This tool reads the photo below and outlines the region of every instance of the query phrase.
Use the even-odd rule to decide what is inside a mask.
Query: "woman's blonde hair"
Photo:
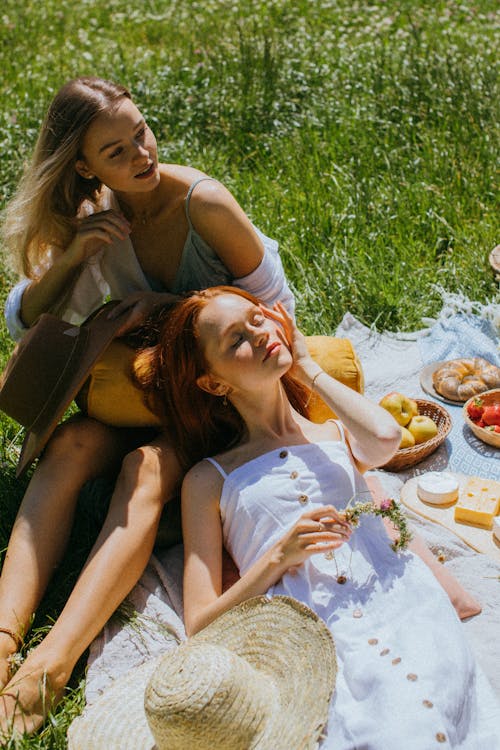
[[[95,77],[82,77],[67,82],[54,97],[40,131],[31,162],[26,168],[16,193],[6,208],[3,230],[4,243],[19,272],[30,278],[37,276],[37,270],[46,265],[50,248],[65,248],[75,233],[76,217],[83,201],[88,200],[95,203],[102,185],[97,178],[85,179],[78,174],[75,168],[76,161],[82,157],[81,148],[86,131],[97,116],[115,105],[123,97],[131,98],[129,92],[123,86]]]

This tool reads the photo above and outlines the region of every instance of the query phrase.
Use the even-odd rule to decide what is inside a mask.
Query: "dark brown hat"
[[[63,321],[51,314],[42,314],[17,345],[1,377],[0,384],[0,409],[27,429],[15,475],[20,476],[40,454],[69,405],[84,383],[96,361],[104,351],[124,323],[127,312],[115,319],[108,318],[111,309],[118,303],[112,302],[104,306],[80,327]]]

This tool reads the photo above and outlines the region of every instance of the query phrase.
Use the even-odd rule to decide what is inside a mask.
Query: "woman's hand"
[[[130,233],[131,229],[130,224],[122,214],[114,209],[98,212],[77,220],[77,230],[74,238],[63,254],[64,261],[74,268],[100,251],[104,245],[110,245],[115,239],[124,240]]]
[[[309,386],[314,373],[320,370],[319,366],[314,361],[310,355],[307,346],[305,337],[297,327],[294,320],[290,315],[282,304],[278,302],[274,306],[272,310],[262,305],[261,306],[264,315],[269,318],[278,322],[282,327],[293,358],[294,363],[291,371],[293,375],[306,385]]]
[[[350,538],[352,530],[350,525],[340,513],[332,506],[323,506],[302,514],[300,518],[275,546],[271,553],[273,562],[277,563],[282,568],[284,572],[290,568],[301,564],[312,555],[337,549]]]
[[[115,306],[109,314],[109,319],[115,319],[128,312],[126,321],[118,331],[116,335],[119,337],[143,325],[154,310],[159,307],[174,304],[180,297],[169,293],[151,292],[134,292],[121,302]]]

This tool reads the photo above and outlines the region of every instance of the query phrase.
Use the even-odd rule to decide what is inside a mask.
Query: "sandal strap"
[[[19,652],[24,644],[24,641],[21,635],[10,629],[4,627],[0,627],[0,633],[4,633],[10,636],[14,641],[16,646],[16,650]]]

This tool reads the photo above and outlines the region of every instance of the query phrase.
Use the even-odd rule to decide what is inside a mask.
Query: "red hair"
[[[200,344],[197,324],[200,313],[210,300],[225,294],[234,294],[244,298],[257,305],[260,301],[247,292],[231,286],[219,286],[190,294],[168,311],[160,322],[158,344],[143,350],[137,356],[134,369],[136,378],[155,411],[160,414],[182,465],[186,469],[208,456],[221,452],[238,443],[244,435],[245,425],[240,415],[229,401],[225,406],[222,398],[208,393],[198,386],[197,379],[209,370]],[[282,381],[292,406],[307,417],[307,389],[288,373],[282,376]]]

